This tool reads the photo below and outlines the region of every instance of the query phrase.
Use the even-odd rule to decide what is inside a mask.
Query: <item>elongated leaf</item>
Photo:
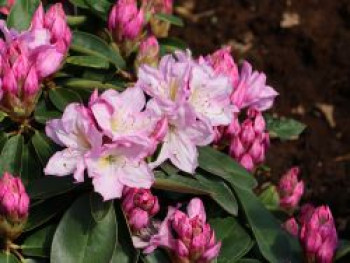
[[[182,27],[184,24],[183,20],[179,17],[173,15],[161,13],[159,13],[155,15],[155,19],[156,18],[163,21],[168,22],[171,24]]]
[[[199,148],[199,167],[208,172],[218,176],[222,178],[234,186],[238,186],[243,188],[250,189],[256,187],[257,183],[255,179],[245,169],[235,162],[232,158],[225,154],[218,151],[213,148],[208,146]]]
[[[7,114],[5,112],[1,111],[0,112],[0,124],[7,116]]]
[[[11,9],[10,13],[7,18],[7,25],[9,28],[13,28],[19,31],[22,31],[28,29],[30,25],[32,17],[40,2],[39,0],[16,0],[14,5]]]
[[[249,235],[239,224],[233,217],[229,217],[225,218],[218,218],[208,221],[215,231],[216,236],[217,240],[221,240],[222,244],[219,256],[217,259],[217,263],[235,262],[249,252],[252,247],[254,243]]]
[[[301,262],[300,256],[302,255],[300,247],[296,247],[296,245],[288,235],[282,230],[280,225],[270,212],[266,209],[255,195],[249,190],[237,187],[235,187],[235,191],[240,201],[246,216],[248,222],[252,230],[257,242],[260,251],[267,261],[274,263],[283,262]]]
[[[62,113],[55,109],[49,108],[47,106],[44,100],[41,100],[37,105],[37,106],[34,113],[34,117],[37,122],[45,125],[47,121],[53,119],[61,117]]]
[[[91,8],[95,11],[102,14],[106,17],[108,17],[108,14],[110,9],[112,5],[109,1],[105,0],[98,0],[100,1],[92,0],[85,0],[85,1],[90,7]]]
[[[125,68],[125,62],[118,52],[113,49],[103,40],[94,35],[85,32],[75,31],[73,35],[73,39],[71,49],[84,54],[96,56],[109,61],[119,68]]]
[[[281,118],[275,118],[270,115],[266,114],[265,117],[267,123],[267,127],[272,137],[278,137],[284,140],[293,139],[297,139],[300,134],[305,130],[306,126],[306,125],[293,119]]]
[[[6,171],[16,175],[20,174],[21,167],[22,153],[22,149],[24,142],[24,140],[21,134],[20,134],[13,136],[7,140],[1,152],[0,161],[0,177]]]
[[[52,244],[51,255],[51,263],[58,263],[62,262],[69,263],[84,263],[109,262],[112,257],[117,238],[116,236],[117,230],[115,213],[113,207],[111,207],[110,211],[101,221],[97,222],[93,219],[90,210],[90,206],[89,195],[84,195],[76,200],[73,204],[67,211],[60,222],[56,230]]]
[[[81,15],[79,16],[67,15],[67,22],[69,26],[73,27],[77,27],[81,25],[82,25],[87,22],[88,19],[87,16]]]
[[[22,155],[21,173],[21,178],[25,185],[27,185],[29,181],[37,179],[41,177],[42,175],[42,167],[37,160],[34,155],[34,149],[27,144],[25,144],[24,146],[23,144]]]
[[[49,92],[49,96],[51,101],[55,106],[58,109],[63,112],[67,105],[71,103],[76,102],[80,103],[83,101],[82,100],[78,94],[72,90],[65,88],[58,88],[56,89],[51,89]]]
[[[350,241],[348,240],[340,240],[337,251],[336,250],[335,260],[337,261],[350,254]]]
[[[144,255],[142,258],[142,261],[145,263],[160,263],[171,262],[170,258],[169,257],[166,253],[166,252],[160,249],[158,249],[153,252],[153,253],[148,255]]]
[[[57,150],[57,146],[51,141],[49,139],[44,133],[37,131],[36,131],[33,136],[31,141],[35,150],[43,167],[45,167],[47,163],[50,158]]]
[[[96,89],[102,90],[109,89],[115,89],[119,91],[122,91],[124,88],[121,86],[109,83],[104,83],[100,81],[84,79],[72,78],[70,79],[68,79],[61,82],[63,86],[70,88],[81,89],[87,89],[91,90]]]
[[[0,262],[3,263],[20,263],[19,259],[18,261],[17,259],[14,255],[8,252],[5,252],[1,251],[0,254]]]
[[[104,59],[100,57],[94,56],[71,56],[66,59],[66,63],[67,63],[84,67],[98,68],[107,69],[109,66],[109,62]]]
[[[69,0],[69,2],[76,6],[82,8],[87,9],[90,7],[86,4],[85,0]]]
[[[77,187],[77,186],[78,185],[73,183],[73,179],[70,177],[60,177],[46,176],[48,177],[41,178],[37,180],[30,181],[30,182],[27,188],[27,191],[31,199],[46,199],[59,195],[66,193],[73,189]]]
[[[93,217],[96,222],[103,220],[106,215],[107,215],[113,204],[113,202],[111,201],[103,201],[102,196],[96,193],[91,193],[90,198],[90,203],[91,213]]]
[[[188,47],[186,43],[185,44],[182,40],[175,38],[166,38],[162,39],[159,39],[160,49],[161,56],[162,55],[164,55],[168,53],[172,53],[177,50],[183,50],[187,48]]]
[[[8,134],[2,131],[0,131],[0,152],[1,152],[8,139]]]
[[[49,225],[33,233],[24,240],[22,245],[21,247],[23,254],[27,256],[40,257],[48,257],[49,255],[51,244],[56,227],[55,225]]]

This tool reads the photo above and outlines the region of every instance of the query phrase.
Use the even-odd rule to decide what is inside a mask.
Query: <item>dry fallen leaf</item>
[[[334,128],[336,125],[336,123],[334,117],[334,106],[329,104],[317,103],[316,106],[324,115],[327,121],[330,126],[330,127]]]
[[[280,23],[280,27],[283,28],[291,28],[299,25],[300,23],[300,17],[298,13],[286,12],[284,13],[283,13],[281,22]]]

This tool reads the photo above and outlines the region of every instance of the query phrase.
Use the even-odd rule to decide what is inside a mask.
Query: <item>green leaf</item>
[[[81,15],[79,16],[67,15],[67,22],[70,27],[77,27],[81,25],[82,25],[87,22],[88,19],[87,16]]]
[[[1,152],[0,159],[0,172],[1,176],[6,171],[15,175],[21,174],[20,173],[21,169],[22,155],[22,150],[24,142],[24,139],[21,134],[17,134],[19,135],[15,135],[8,139],[3,148]]]
[[[51,101],[55,106],[58,109],[63,112],[67,105],[74,102],[79,102],[81,103],[82,101],[80,97],[77,93],[72,90],[65,88],[58,88],[56,89],[51,89],[49,92],[49,97]]]
[[[162,56],[168,53],[172,53],[177,50],[184,50],[188,47],[186,43],[179,39],[175,38],[164,38],[158,40],[160,45],[160,52]]]
[[[272,210],[278,210],[279,208],[279,201],[280,201],[278,192],[277,191],[276,186],[275,186],[271,184],[267,186],[259,196],[260,201],[264,204],[267,209]]]
[[[162,13],[159,13],[155,15],[155,19],[156,18],[160,20],[165,22],[169,22],[171,24],[182,27],[184,24],[183,20],[181,18],[174,15]]]
[[[41,178],[37,180],[30,181],[30,182],[27,188],[27,192],[29,195],[31,199],[46,199],[59,195],[66,193],[73,189],[77,187],[77,185],[73,183],[73,179],[70,177],[60,177],[46,176],[48,177]]]
[[[16,0],[15,3],[11,9],[10,13],[7,18],[7,24],[8,28],[12,28],[17,30],[18,31],[23,31],[29,28],[31,21],[32,17],[40,2],[39,0]]]
[[[218,178],[214,178],[213,176],[210,177],[207,175],[196,173],[195,177],[203,187],[205,187],[210,194],[211,198],[215,201],[227,212],[232,215],[237,215],[238,213],[238,203],[231,189],[227,186],[225,182]]]
[[[57,151],[57,147],[56,146],[44,133],[37,131],[36,130],[34,134],[32,137],[31,141],[37,155],[43,167],[45,167],[48,161],[53,154]]]
[[[288,236],[286,232],[282,230],[279,222],[274,217],[262,204],[256,196],[249,190],[237,187],[235,187],[235,191],[240,201],[248,222],[256,239],[256,241],[260,251],[267,261],[274,263],[285,262],[301,262],[301,258],[302,253],[300,247],[296,247],[294,242],[291,237]]]
[[[219,218],[213,219],[209,221],[215,232],[216,238],[222,242],[222,244],[219,256],[217,259],[217,263],[235,262],[249,252],[252,247],[254,243],[249,235],[239,224],[233,217],[229,217],[225,218]]]
[[[1,152],[8,139],[8,134],[2,131],[0,131],[0,152]],[[1,160],[1,156],[0,158]]]
[[[259,263],[262,262],[256,259],[244,258],[239,260],[238,259],[237,263]]]
[[[0,112],[0,123],[8,116],[5,112],[1,111]]]
[[[98,68],[107,69],[109,68],[109,62],[107,61],[103,58],[95,56],[71,56],[66,59],[66,63],[67,63],[84,67]]]
[[[22,156],[21,173],[21,178],[25,185],[27,185],[29,181],[37,179],[41,177],[42,173],[42,167],[39,163],[38,161],[33,154],[35,154],[32,148],[29,144],[24,144],[22,150]]]
[[[84,9],[88,9],[90,7],[86,4],[85,0],[69,0],[69,2],[76,6]]]
[[[49,255],[51,244],[55,230],[56,226],[54,225],[49,225],[33,233],[29,236],[25,238],[21,247],[23,254],[27,256],[40,257],[48,257]]]
[[[306,126],[306,125],[293,119],[281,118],[277,118],[273,117],[270,115],[266,114],[265,117],[267,125],[267,129],[268,129],[271,136],[272,137],[277,137],[283,140],[288,140],[297,139],[301,133],[305,130]]]
[[[237,186],[248,189],[255,188],[257,185],[257,183],[253,176],[237,163],[229,156],[225,154],[220,152],[213,148],[209,146],[205,147],[199,147],[199,167],[208,172],[220,177],[228,182],[233,186]]]
[[[109,262],[112,257],[116,242],[117,237],[116,236],[117,230],[115,213],[113,207],[109,211],[107,215],[100,221],[96,222],[92,216],[90,210],[90,200],[89,195],[84,195],[77,199],[64,215],[57,228],[53,239],[51,251],[51,263],[61,263],[59,262],[72,263],[84,263]]]
[[[0,251],[0,262],[3,263],[19,263],[20,261],[12,254],[8,252]]]
[[[112,5],[113,4],[106,0],[98,0],[100,1],[92,0],[85,0],[85,1],[90,7],[91,8],[95,11],[105,16],[106,17],[108,17],[108,14],[110,9]]]
[[[47,121],[53,119],[61,117],[62,113],[56,110],[50,109],[47,106],[44,100],[40,100],[36,107],[34,114],[34,117],[37,122],[45,125]]]
[[[28,220],[25,227],[25,231],[27,232],[39,227],[46,223],[57,215],[57,214],[62,212],[68,205],[71,200],[71,197],[67,196],[59,196],[61,197],[56,197],[34,205],[30,207],[30,211]]]
[[[160,263],[171,262],[170,258],[169,257],[165,251],[160,249],[156,249],[153,253],[148,255],[144,255],[142,258],[142,261],[145,263]]]
[[[0,0],[0,6],[7,6],[7,4],[8,0]]]
[[[68,88],[81,89],[87,89],[91,90],[96,89],[103,90],[110,89],[114,89],[120,91],[124,90],[125,89],[121,86],[116,85],[111,83],[105,83],[100,81],[84,79],[74,78],[70,78],[60,82],[62,85]]]
[[[118,68],[124,68],[126,64],[120,54],[115,50],[110,47],[105,41],[98,37],[94,35],[85,32],[75,31],[73,35],[73,39],[71,47],[72,50],[85,54],[99,57],[114,64]]]
[[[344,257],[350,254],[350,241],[348,240],[340,240],[337,251],[336,252],[335,259],[336,261],[339,260]]]
[[[101,195],[93,192],[90,196],[90,203],[91,213],[95,221],[98,222],[104,219],[104,218],[108,213],[111,208],[112,204],[113,206],[113,201],[104,201]]]

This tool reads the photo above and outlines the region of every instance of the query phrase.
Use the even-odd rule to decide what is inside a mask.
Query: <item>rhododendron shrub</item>
[[[256,178],[269,165],[265,161],[270,145],[280,138],[285,140],[298,137],[305,127],[298,121],[282,119],[269,114],[279,93],[269,83],[267,76],[248,62],[237,63],[230,47],[219,48],[211,53],[198,56],[180,40],[173,40],[169,34],[170,25],[183,26],[183,20],[173,14],[175,4],[170,0],[38,1],[1,1],[0,82],[0,259],[7,262],[90,262],[94,263],[151,262],[194,263],[263,261],[270,262],[331,262],[346,254],[346,243],[339,240],[331,211],[328,206],[305,205],[303,195],[307,187],[304,170],[294,167],[284,174],[278,184],[259,184]]]

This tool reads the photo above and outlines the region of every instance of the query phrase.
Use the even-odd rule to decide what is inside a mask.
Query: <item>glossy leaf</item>
[[[32,17],[40,2],[39,0],[16,0],[15,3],[11,9],[10,13],[7,18],[7,24],[8,28],[12,28],[17,30],[18,31],[23,31],[29,28],[31,21]]]
[[[40,100],[36,107],[34,114],[34,117],[37,122],[45,125],[47,121],[53,119],[61,117],[62,113],[55,109],[49,108],[47,106],[44,100]]]
[[[43,167],[45,167],[48,161],[53,154],[57,151],[57,147],[44,133],[37,131],[36,131],[32,137],[31,142]]]
[[[115,213],[113,207],[112,207],[102,221],[96,222],[91,214],[90,207],[90,200],[89,195],[83,195],[75,201],[71,207],[67,211],[60,222],[56,230],[53,241],[51,251],[51,263],[58,263],[62,262],[69,263],[84,263],[109,262],[112,257],[117,237],[116,236],[117,230]]]
[[[91,213],[93,217],[96,222],[103,220],[106,215],[108,214],[110,209],[113,204],[113,201],[103,201],[103,199],[101,195],[93,192],[93,193],[90,194],[90,203]]]
[[[279,195],[277,191],[276,186],[272,185],[268,185],[267,188],[266,186],[259,196],[260,201],[264,204],[267,209],[272,210],[278,210],[279,208]]]
[[[115,50],[110,47],[105,41],[98,37],[94,35],[85,32],[75,31],[73,35],[73,39],[71,47],[72,50],[85,54],[99,57],[114,64],[118,68],[125,68],[125,62],[119,53]]]
[[[0,112],[0,124],[7,116],[7,114],[5,112],[1,111]]]
[[[107,18],[108,16],[109,11],[112,5],[109,1],[105,0],[98,0],[100,1],[92,0],[85,0],[85,1],[90,7],[91,8],[95,11],[102,14]]]
[[[282,230],[280,224],[273,216],[263,205],[255,195],[249,190],[237,187],[234,188],[237,196],[240,201],[248,222],[256,239],[257,244],[262,255],[270,262],[275,263],[288,261],[291,262],[301,262],[301,252],[300,247],[298,247],[293,243],[292,238],[288,236],[286,232]]]
[[[19,134],[11,137],[7,140],[1,152],[0,159],[0,175],[1,177],[5,171],[9,172],[15,175],[19,175],[21,170],[22,153],[23,143],[24,145],[24,140],[23,135]]]
[[[120,91],[124,89],[121,86],[110,83],[106,83],[99,81],[86,79],[72,78],[68,79],[61,82],[63,86],[74,89],[87,89],[91,90],[96,89],[102,90],[111,89],[119,90]]]
[[[85,67],[97,68],[108,69],[109,65],[109,62],[104,59],[100,57],[94,56],[71,56],[66,59],[66,63],[67,63],[80,66]]]
[[[159,13],[155,15],[155,19],[156,18],[163,21],[168,22],[171,24],[182,27],[184,24],[183,20],[181,18],[174,15],[167,14],[161,13]]]
[[[217,263],[235,262],[249,252],[252,247],[254,242],[249,235],[239,224],[233,217],[229,217],[225,218],[219,218],[213,219],[209,221],[215,232],[217,240],[221,240],[222,244],[219,256],[217,259]]]
[[[34,152],[34,149],[28,144],[24,144],[22,150],[22,159],[21,170],[20,175],[21,173],[21,178],[25,185],[27,185],[29,181],[37,179],[41,177],[43,173],[42,171],[42,167],[39,163],[37,159],[33,156]]]
[[[51,101],[55,106],[58,109],[63,112],[67,105],[71,103],[76,102],[80,103],[83,101],[82,100],[78,94],[72,90],[65,88],[58,88],[56,89],[51,89],[49,92],[49,96]]]
[[[0,262],[3,263],[20,263],[20,261],[12,254],[8,252],[6,252],[0,251]]]
[[[22,252],[23,254],[27,256],[40,257],[47,257],[49,256],[51,244],[55,230],[56,226],[54,225],[49,225],[33,233],[27,237],[26,237],[21,246]]]
[[[301,133],[305,130],[306,126],[306,125],[293,119],[281,118],[277,118],[273,117],[270,115],[266,114],[265,117],[267,125],[267,129],[268,129],[271,136],[272,137],[277,137],[284,140],[295,139],[297,139]]]
[[[250,189],[256,187],[257,183],[250,173],[249,173],[229,156],[225,154],[220,152],[213,148],[209,146],[199,148],[199,167],[208,172],[220,177],[228,182],[233,186],[238,186],[243,188]]]
[[[8,139],[8,134],[2,131],[0,131],[0,152],[1,152],[4,146]]]

